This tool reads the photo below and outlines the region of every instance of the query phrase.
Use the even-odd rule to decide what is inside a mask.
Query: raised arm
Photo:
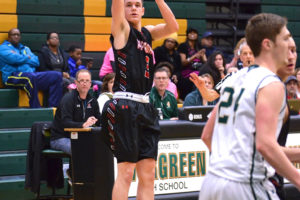
[[[289,180],[300,190],[300,174],[297,170],[288,159],[281,148],[277,142],[275,135],[277,127],[278,114],[280,111],[284,96],[284,86],[280,82],[276,82],[268,85],[261,89],[258,94],[256,106],[256,148],[262,155],[267,162],[272,165],[279,174],[285,177]]]
[[[213,101],[219,98],[220,95],[214,90],[213,89],[209,89],[205,86],[205,82],[203,78],[198,76],[196,73],[191,73],[189,78],[194,84],[196,86],[200,93],[203,98],[204,99],[208,101]]]
[[[178,31],[179,27],[174,15],[169,7],[165,2],[164,0],[156,0],[156,3],[165,22],[164,24],[159,24],[155,26],[146,26],[146,27],[150,32],[153,40],[156,40],[162,38],[171,34]]]
[[[124,47],[126,44],[128,39],[130,28],[129,24],[126,19],[125,16],[125,4],[124,0],[112,0],[112,4],[111,9],[112,16],[111,31],[114,38],[114,44],[113,44],[116,49],[120,49]]]

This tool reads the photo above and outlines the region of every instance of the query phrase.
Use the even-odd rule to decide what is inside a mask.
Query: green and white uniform
[[[276,195],[276,191],[268,181],[268,177],[273,176],[275,171],[264,159],[260,153],[256,149],[255,139],[256,137],[255,110],[258,91],[269,84],[275,82],[281,81],[273,72],[265,68],[255,65],[248,68],[245,68],[233,74],[222,84],[220,102],[217,114],[213,133],[212,144],[212,153],[210,159],[210,164],[208,176],[204,182],[200,194],[200,199],[212,199],[216,200],[221,199],[241,200],[258,199],[279,199]],[[278,124],[276,134],[277,138],[281,129],[284,114],[285,103],[285,96],[282,100],[282,108],[278,120]]]

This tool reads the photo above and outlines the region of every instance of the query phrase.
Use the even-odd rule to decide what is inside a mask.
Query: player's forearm
[[[300,189],[300,174],[297,170],[288,159],[285,155],[281,148],[276,141],[277,140],[271,141],[269,140],[262,143],[257,144],[257,149],[262,155],[267,162],[272,165],[272,166],[276,171],[278,173],[286,178],[292,183],[299,189]]]
[[[285,154],[291,162],[300,162],[300,148],[295,148],[281,147]]]
[[[203,98],[204,99],[210,102],[215,100],[220,97],[219,96],[219,95],[215,90],[206,88],[204,84],[203,87],[197,87],[200,93]]]
[[[216,119],[217,107],[219,106],[215,106],[215,107],[212,112],[204,128],[202,133],[201,138],[208,148],[210,152],[211,150],[211,143],[213,134],[215,119]]]
[[[173,13],[169,7],[165,2],[164,0],[156,0],[156,3],[165,22],[166,26],[166,28],[171,32],[169,33],[177,32],[179,28],[179,26]]]

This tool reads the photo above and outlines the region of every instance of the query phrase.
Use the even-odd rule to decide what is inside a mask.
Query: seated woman
[[[101,93],[97,100],[98,102],[100,112],[102,115],[102,111],[104,106],[107,101],[113,97],[113,90],[112,90],[115,78],[115,73],[108,73],[110,74],[106,74],[104,77],[101,90]]]
[[[186,106],[200,106],[215,105],[217,102],[217,100],[212,101],[210,102],[204,99],[201,95],[198,89],[195,89],[195,90],[188,94],[185,99],[183,104],[184,108]],[[200,76],[204,79],[206,88],[211,89],[215,88],[214,87],[214,81],[211,75],[209,74],[204,74]]]
[[[225,76],[226,72],[225,71],[225,62],[224,58],[223,53],[219,51],[215,51],[213,54],[212,53],[208,59],[208,60],[200,70],[198,75],[202,75],[207,73],[211,75],[213,79],[215,84],[219,83]]]
[[[180,81],[179,81],[177,85],[179,89],[180,97],[182,99],[184,99],[188,93],[190,93],[194,88],[194,86],[192,82],[190,82],[189,78],[191,73],[195,73],[198,74],[200,69],[202,68],[207,59],[206,57],[205,50],[206,49],[202,48],[198,40],[198,31],[194,28],[188,28],[187,32],[186,33],[186,40],[185,42],[180,44],[178,48],[178,51],[180,55],[181,59],[181,68],[182,66],[181,73],[182,77]]]
[[[74,83],[74,78],[69,75],[68,70],[69,72],[68,63],[68,54],[64,52],[64,51],[60,46],[59,34],[56,32],[51,32],[47,34],[47,40],[45,46],[44,44],[38,55],[40,64],[40,68],[36,68],[40,71],[57,71],[62,72],[63,78],[63,87],[64,93],[68,91],[67,87],[72,83]]]

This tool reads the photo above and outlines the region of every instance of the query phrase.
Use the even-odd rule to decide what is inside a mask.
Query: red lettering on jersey
[[[150,78],[149,71],[145,71],[145,75],[144,76],[149,79]]]
[[[143,41],[137,40],[137,49],[142,50],[143,48]]]
[[[151,61],[150,60],[149,56],[145,56],[145,60],[147,64]]]
[[[152,53],[152,51],[153,51],[151,47],[148,43],[143,41],[137,40],[137,49],[141,50],[142,51],[143,51],[148,54]]]

